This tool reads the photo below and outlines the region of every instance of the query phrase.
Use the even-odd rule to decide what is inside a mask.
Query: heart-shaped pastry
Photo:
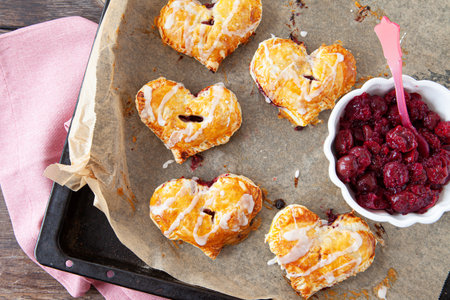
[[[273,220],[269,232],[266,237],[270,250],[277,256],[267,264],[277,263],[285,270],[293,288],[301,293],[304,298],[308,298],[316,292],[325,287],[329,287],[359,272],[365,271],[371,264],[374,258],[377,241],[366,223],[360,218],[351,213],[339,215],[335,221],[327,225],[328,221],[320,220],[318,216],[302,205],[290,205],[277,213]]]
[[[251,230],[250,224],[252,220],[260,210],[262,205],[262,191],[247,177],[230,174],[225,174],[218,177],[211,182],[183,178],[169,181],[159,186],[155,191],[150,201],[150,217],[166,237],[172,240],[180,239],[199,248],[212,259],[216,258],[224,245],[237,243],[246,237]]]
[[[305,46],[301,43],[297,44],[291,40],[273,37],[260,43],[250,65],[250,72],[252,77],[265,97],[267,102],[273,104],[279,108],[279,116],[288,119],[297,126],[305,126],[309,124],[315,124],[319,122],[318,115],[323,110],[333,108],[337,99],[351,89],[355,82],[356,76],[356,64],[353,55],[339,44],[327,46],[323,45],[308,56]]]
[[[189,157],[210,148],[227,142],[236,130],[240,127],[242,119],[240,106],[235,95],[221,83],[210,86],[199,92],[197,96],[192,95],[182,84],[161,77],[149,82],[140,89],[136,97],[136,105],[141,119],[163,142],[172,152],[177,163],[182,163]]]
[[[224,58],[230,54],[237,48],[239,44],[246,42],[254,32],[260,23],[262,14],[262,7],[261,0],[220,0],[212,4],[207,4],[203,5],[199,2],[195,0],[170,0],[167,5],[163,7],[156,21],[163,42],[173,48],[177,51],[193,57],[203,64],[212,71],[215,72]]]

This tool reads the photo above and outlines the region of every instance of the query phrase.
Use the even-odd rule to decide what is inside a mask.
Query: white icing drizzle
[[[248,194],[243,194],[238,204],[241,208],[246,209],[249,214],[253,212],[254,205],[255,205],[252,195]]]
[[[165,169],[169,166],[167,165],[169,165],[174,162],[175,162],[175,161],[171,159],[167,161],[163,164],[162,168]]]
[[[292,230],[288,231],[283,234],[283,238],[288,241],[298,241],[290,250],[287,254],[283,256],[278,258],[278,264],[287,264],[295,261],[304,256],[310,249],[312,245],[314,240],[309,238],[307,235],[308,231],[316,225],[311,225],[313,226],[309,226],[301,228],[296,228]]]
[[[242,181],[239,181],[239,186],[240,186],[242,190],[246,191],[247,189],[245,185]]]
[[[184,34],[183,38],[184,38],[186,52],[187,56],[192,54],[192,49],[193,39],[194,37],[192,33],[195,29],[196,25],[198,25],[202,16],[202,14],[197,12],[195,8],[198,3],[193,2],[189,2],[187,6],[184,8],[190,13],[186,14],[191,16],[191,18],[186,17],[184,27]]]
[[[354,240],[353,244],[347,248],[341,251],[335,253],[331,253],[327,258],[322,260],[318,263],[303,273],[287,273],[287,277],[289,278],[294,277],[306,276],[310,274],[316,270],[321,268],[329,264],[330,264],[338,258],[344,255],[354,252],[358,251],[358,250],[362,244],[362,240],[361,236],[357,233],[353,232],[348,232]]]
[[[228,26],[233,17],[239,13],[240,4],[240,0],[235,0],[233,3],[232,11],[228,14],[226,19],[223,21],[221,31],[214,42],[212,46],[206,51],[199,51],[200,56],[202,60],[207,61],[211,55],[214,50],[222,43],[221,39],[222,35],[227,35],[232,37],[234,36],[238,36],[242,38],[250,32],[256,29],[259,24],[259,22],[254,23],[247,27],[242,29],[233,31],[229,31]],[[221,52],[220,55],[224,58],[225,52],[223,56]],[[216,22],[218,21],[220,20],[216,20]]]
[[[219,194],[221,194],[219,195],[223,197],[225,195],[225,191],[221,190]]]
[[[298,169],[295,171],[295,178],[299,178],[300,173]]]
[[[205,245],[210,235],[214,233],[218,230],[219,226],[220,225],[214,225],[210,232],[200,237],[197,233],[199,229],[203,222],[204,217],[208,214],[201,212],[200,213],[198,217],[193,233],[193,236],[198,245],[202,246]],[[215,200],[214,196],[210,198],[205,202],[205,207],[209,207],[213,205]]]
[[[190,184],[188,181],[185,181],[180,189],[176,194],[175,196],[167,199],[164,202],[159,205],[150,205],[150,210],[152,214],[161,216],[163,212],[167,210],[177,199],[177,198],[181,197],[186,193],[191,191]]]
[[[158,108],[158,123],[160,126],[164,126],[165,124],[166,123],[164,118],[163,117],[163,113],[164,107],[168,100],[169,100],[175,95],[178,90],[182,85],[178,83],[166,94],[165,94]]]
[[[165,236],[169,236],[180,224],[181,220],[188,214],[190,213],[197,204],[200,198],[201,193],[196,193],[198,194],[195,194],[189,206],[179,214],[178,215],[175,220],[171,225],[168,230],[167,229],[164,233]]]
[[[171,3],[172,13],[168,15],[165,23],[164,26],[165,29],[169,29],[173,26],[175,22],[175,18],[176,12],[177,11],[182,7],[181,5],[183,1],[175,1]]]
[[[386,299],[387,289],[388,288],[384,285],[383,285],[378,289],[377,294],[378,298],[381,299]]]
[[[141,112],[142,119],[143,118],[149,118],[150,116],[150,121],[153,122],[155,118],[151,105],[153,89],[150,86],[146,85],[143,87],[143,91],[145,102],[145,104],[143,109]]]
[[[231,217],[231,213],[227,213],[223,215],[220,220],[219,225],[222,229],[229,229],[228,222]]]
[[[278,259],[276,255],[274,258],[270,259],[267,263],[267,265],[273,265],[278,262]]]
[[[346,266],[355,263],[355,266],[351,269],[356,269],[361,263],[362,260],[359,256],[358,258],[350,261],[343,264],[337,268],[330,271],[319,277],[318,280],[325,278],[325,279],[327,282],[329,284],[335,281],[335,279],[334,272],[345,267]]]
[[[237,213],[237,217],[238,223],[233,226],[231,230],[236,232],[237,231],[238,231],[241,226],[246,226],[248,224],[248,220],[244,212],[242,211],[238,211]]]
[[[185,142],[190,142],[194,140],[201,134],[202,134],[204,128],[210,124],[213,120],[214,116],[214,113],[216,108],[223,96],[224,90],[225,89],[223,85],[223,84],[220,83],[218,84],[213,85],[209,92],[213,94],[213,98],[210,110],[207,117],[203,120],[201,127],[192,135],[191,135],[186,138],[185,137]]]

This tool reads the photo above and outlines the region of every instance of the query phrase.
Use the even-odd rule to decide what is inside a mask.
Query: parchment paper
[[[378,19],[371,13],[361,22],[355,21],[358,10],[355,1],[303,1],[307,8],[301,6],[299,1],[263,1],[263,18],[255,36],[224,60],[217,73],[213,74],[192,58],[181,55],[162,43],[153,21],[167,1],[131,0],[113,0],[110,4],[94,47],[69,137],[71,166],[53,165],[47,169],[46,176],[75,190],[88,183],[96,196],[95,205],[104,212],[120,241],[151,267],[163,270],[180,280],[243,298],[297,299],[298,297],[283,277],[284,273],[279,267],[265,264],[273,256],[264,242],[264,237],[277,210],[261,209],[261,227],[240,244],[224,248],[216,260],[212,261],[198,249],[184,242],[177,249],[149,219],[149,200],[155,188],[163,182],[174,178],[195,176],[208,180],[226,172],[247,176],[267,190],[269,199],[283,198],[287,203],[301,203],[325,219],[325,210],[332,208],[339,213],[350,211],[338,189],[329,180],[327,171],[328,163],[321,148],[327,133],[326,123],[330,111],[320,114],[325,123],[298,132],[285,120],[279,120],[275,109],[264,102],[249,74],[248,67],[258,43],[274,35],[287,38],[295,27],[295,36],[304,41],[310,53],[323,43],[329,44],[339,40],[353,53],[357,61],[358,77],[379,76],[388,71],[379,44],[372,30]],[[203,152],[204,164],[194,172],[190,170],[188,161],[182,165],[172,164],[163,170],[162,165],[173,157],[160,141],[139,119],[134,103],[134,97],[141,85],[160,76],[180,82],[194,93],[217,82],[222,82],[237,95],[243,114],[243,125],[227,144]],[[386,247],[378,247],[373,265],[366,271],[314,296],[318,298],[341,298],[376,297],[374,287],[386,278],[390,269],[395,269],[397,279],[385,280],[389,299],[401,299],[408,295],[417,299],[436,299],[447,275],[449,263],[449,214],[430,226],[417,224],[408,228],[397,228],[384,223]],[[444,69],[449,60],[448,2],[430,1],[425,5],[419,0],[405,2],[387,1],[361,1],[379,15],[385,14],[402,26],[404,54],[404,73],[420,79],[431,79],[448,85],[448,71]],[[294,172],[300,170],[299,186],[294,188]],[[307,31],[306,37],[301,37],[300,31]]]

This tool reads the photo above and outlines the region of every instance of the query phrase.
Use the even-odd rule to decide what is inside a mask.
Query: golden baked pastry
[[[356,64],[353,55],[339,44],[334,44],[329,46],[323,45],[308,56],[305,46],[302,43],[298,44],[289,39],[283,39],[274,37],[260,43],[259,47],[254,55],[250,65],[250,72],[252,77],[265,97],[268,103],[272,103],[279,108],[279,117],[283,117],[288,119],[297,126],[305,126],[309,124],[315,124],[319,122],[318,116],[321,111],[333,108],[337,99],[351,89],[355,82],[356,76]]]
[[[224,58],[230,54],[237,48],[239,44],[246,42],[254,32],[260,23],[262,14],[262,7],[261,0],[220,0],[212,4],[204,5],[195,0],[171,0],[162,9],[159,16],[156,20],[156,25],[158,28],[163,42],[173,48],[177,51],[193,57],[203,64],[212,71],[215,72]]]
[[[308,298],[320,289],[334,285],[359,272],[365,271],[371,264],[374,258],[377,241],[366,223],[360,218],[351,213],[342,214],[331,224],[327,226],[327,221],[320,220],[318,216],[303,206],[294,204],[288,206],[276,214],[272,222],[269,232],[266,236],[270,249],[276,256],[273,260],[269,261],[268,264],[278,263],[285,270],[293,288],[300,293],[304,298]]]
[[[172,152],[177,163],[182,163],[189,157],[215,146],[226,143],[236,130],[240,127],[242,119],[240,106],[234,93],[226,88],[221,82],[208,87],[199,92],[197,96],[192,95],[182,84],[161,77],[149,82],[140,89],[136,97],[136,106],[141,119],[163,142]]]
[[[169,181],[159,186],[155,191],[150,201],[150,217],[166,237],[172,240],[182,240],[200,248],[210,259],[215,259],[224,245],[237,243],[248,235],[250,231],[250,224],[252,220],[260,210],[262,205],[262,191],[247,177],[230,174],[225,174],[216,178],[213,182],[207,183],[197,180],[183,178]]]

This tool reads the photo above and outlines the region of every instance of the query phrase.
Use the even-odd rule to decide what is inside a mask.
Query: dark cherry
[[[363,193],[371,192],[376,190],[378,185],[377,186],[377,181],[374,173],[366,173],[357,181],[356,186],[357,191]]]
[[[338,154],[341,155],[348,153],[353,146],[354,142],[353,141],[353,137],[351,132],[349,129],[345,129],[339,131],[336,137],[335,144],[335,149]]]
[[[379,133],[373,130],[371,126],[367,125],[363,125],[363,129],[364,141],[374,141],[378,143],[382,143],[382,138],[381,138]]]
[[[411,164],[417,162],[417,161],[419,157],[419,153],[416,148],[413,151],[407,152],[403,154],[403,162],[406,164]]]
[[[450,144],[450,121],[442,121],[438,123],[434,130],[435,134],[439,137],[443,144]]]
[[[392,105],[396,105],[396,92],[394,88],[393,90],[392,90],[386,94],[385,93],[384,100],[385,100],[387,104]],[[406,99],[405,100],[406,102]]]
[[[423,126],[432,131],[433,131],[440,121],[440,117],[437,113],[433,111],[429,111],[423,119]]]
[[[402,214],[406,214],[412,211],[413,211],[413,209],[414,203],[418,201],[418,199],[416,195],[408,191],[403,191],[399,193],[392,195],[389,200],[390,200],[391,207],[394,211]]]
[[[345,182],[350,182],[350,179],[357,174],[358,169],[358,165],[356,157],[352,155],[347,155],[340,158],[337,163],[337,173],[340,178]]]
[[[409,116],[412,122],[419,120],[423,120],[425,116],[426,116],[428,112],[428,108],[427,105],[416,97],[411,97],[411,99],[407,104],[407,105]]]
[[[363,145],[373,154],[378,154],[380,152],[381,148],[380,144],[374,141],[365,141]]]
[[[378,133],[379,135],[384,137],[391,128],[389,120],[385,118],[381,118],[374,121],[374,131]]]
[[[384,185],[388,188],[393,188],[402,186],[408,182],[409,178],[409,174],[406,166],[403,164],[399,162],[389,162],[384,166],[383,171],[383,179]]]
[[[368,209],[381,210],[389,208],[390,206],[388,201],[386,201],[381,193],[368,193],[366,194],[361,194],[357,195],[356,199],[357,203],[363,207]]]
[[[423,213],[437,202],[439,192],[431,190],[429,187],[422,185],[410,185],[407,190],[401,192],[395,195],[392,195],[390,199],[391,207],[397,212],[404,214],[411,212]]]
[[[409,168],[409,173],[410,183],[417,184],[425,184],[427,180],[427,175],[425,169],[421,163],[413,163]]]
[[[285,201],[282,199],[277,199],[276,201],[275,199],[274,205],[277,209],[281,209],[285,207],[286,205]]]
[[[351,119],[353,120],[366,121],[370,119],[372,115],[371,109],[370,106],[370,100],[367,93],[363,93],[362,95],[354,97],[349,103],[346,108],[345,113],[346,113],[346,117]]]
[[[424,165],[427,175],[429,181],[433,184],[445,184],[449,175],[449,168],[450,166],[447,158],[439,153],[438,153],[424,161]]]
[[[399,114],[398,109],[396,105],[395,106],[393,105],[392,107],[391,105],[387,114],[387,118],[392,126],[394,127],[400,125],[401,123],[401,119]]]
[[[427,142],[429,146],[432,150],[436,151],[441,148],[441,143],[439,139],[435,134],[428,130],[424,128],[420,128],[419,130],[419,134],[422,135]]]
[[[358,147],[360,146],[352,148],[349,152],[349,154],[354,156],[356,158],[358,166],[358,172],[361,173],[371,164],[371,155],[369,151],[364,147]]]
[[[382,117],[387,111],[388,110],[388,106],[386,102],[382,97],[378,96],[372,96],[370,103],[370,108],[371,106],[373,116],[377,119]]]
[[[395,128],[389,131],[386,136],[386,142],[391,149],[395,149],[400,151],[404,153],[411,151],[416,148],[417,148],[418,144],[414,132],[408,128],[399,125]]]
[[[401,162],[403,157],[402,158],[402,154],[398,151],[396,150],[391,150],[387,156],[387,161],[390,162],[395,162],[393,161]]]

